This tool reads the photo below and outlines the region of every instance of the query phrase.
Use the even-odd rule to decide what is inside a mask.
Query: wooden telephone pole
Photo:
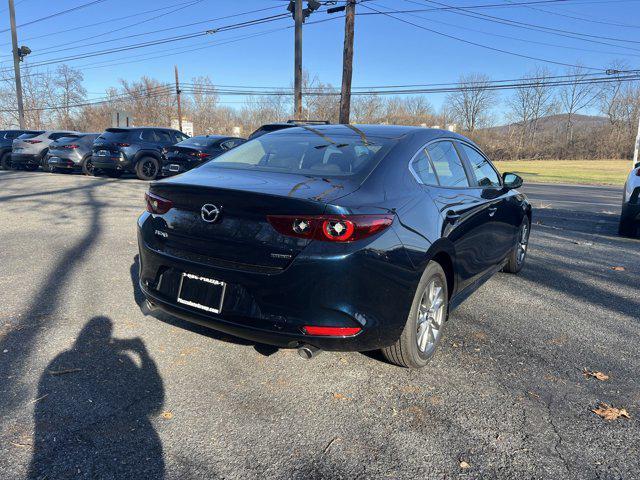
[[[175,72],[175,84],[177,99],[177,107],[178,121],[179,129],[182,133],[182,121],[181,98],[181,91],[179,87],[179,80],[178,69],[177,65],[174,66]]]
[[[16,88],[17,104],[19,119],[19,127],[23,130],[25,127],[24,110],[22,94],[22,87],[20,69],[20,51],[18,47],[15,16],[14,0],[8,0],[10,20],[11,34],[13,54],[14,70]]]
[[[303,0],[295,0],[295,9],[294,13],[295,25],[295,31],[294,46],[295,50],[294,59],[294,106],[295,118],[302,118],[302,35],[303,13]]]
[[[339,123],[344,124],[349,124],[350,120],[351,87],[352,81],[353,54],[354,36],[354,28],[355,10],[356,0],[348,0],[345,12],[345,30],[344,39],[343,62],[343,68],[341,94],[339,117]]]

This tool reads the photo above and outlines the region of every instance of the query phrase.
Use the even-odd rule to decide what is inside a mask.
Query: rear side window
[[[142,130],[140,137],[142,140],[150,142],[156,142],[157,140],[155,133],[153,130]]]
[[[429,185],[438,185],[438,181],[433,167],[425,149],[421,149],[421,150],[412,162],[411,167],[416,177],[419,179],[421,183]]]
[[[35,132],[30,132],[21,134],[18,138],[21,139],[26,139],[33,138],[40,135],[44,133],[44,131],[39,131]]]
[[[102,133],[98,138],[110,142],[123,142],[129,139],[130,130],[115,129],[111,129]]]
[[[238,145],[239,145],[245,141],[238,139],[232,139],[223,142],[220,144],[221,148],[225,149],[226,150],[231,149]]]
[[[157,139],[157,141],[161,142],[174,143],[174,139],[171,134],[167,131],[161,130],[156,130],[155,132]]]
[[[477,185],[483,187],[500,187],[500,178],[488,159],[475,149],[465,144],[459,144],[467,156],[473,174]]]
[[[441,141],[427,146],[427,150],[441,185],[451,187],[470,187],[469,182],[461,160],[456,151],[452,142],[448,141]]]

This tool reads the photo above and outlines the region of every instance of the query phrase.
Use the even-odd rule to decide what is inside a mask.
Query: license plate
[[[50,157],[48,161],[49,164],[56,164],[60,163],[60,159],[57,157]]]
[[[110,152],[106,150],[100,150],[97,152],[97,156],[110,156]]]
[[[218,280],[199,276],[184,272],[181,277],[180,284],[178,289],[177,302],[183,304],[209,312],[217,314],[221,313],[226,287],[226,283]]]
[[[169,171],[174,172],[178,172],[180,170],[180,166],[176,164],[173,164],[169,165]]]

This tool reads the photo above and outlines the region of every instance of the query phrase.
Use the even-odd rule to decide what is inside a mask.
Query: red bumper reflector
[[[315,326],[303,326],[303,332],[308,335],[325,336],[351,336],[355,335],[361,331],[361,327],[337,327]]]

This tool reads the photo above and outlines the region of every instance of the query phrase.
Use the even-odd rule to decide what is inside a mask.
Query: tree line
[[[451,89],[437,111],[423,94],[389,96],[378,93],[355,94],[352,98],[351,123],[376,123],[446,127],[455,124],[458,131],[471,137],[494,159],[555,158],[565,159],[631,158],[640,111],[640,81],[614,75],[605,83],[593,83],[584,68],[572,67],[559,75],[545,68],[537,67],[502,91],[486,74],[476,73],[461,76],[455,88]],[[23,84],[26,127],[34,129],[57,128],[99,132],[110,126],[113,111],[131,112],[137,125],[168,126],[177,116],[175,87],[146,76],[134,81],[122,80],[98,99],[89,99],[81,71],[62,64],[53,71],[32,73],[27,65],[23,70]],[[181,97],[183,117],[193,122],[196,134],[235,134],[239,127],[241,135],[247,135],[262,124],[291,118],[292,100],[288,91],[271,91],[269,95],[248,95],[239,105],[232,107],[220,100],[219,90],[208,76],[191,78]],[[305,73],[302,90],[309,92],[303,96],[303,119],[338,121],[339,89]],[[0,77],[0,129],[17,125],[15,88],[11,77]],[[625,70],[621,65],[612,71]],[[563,77],[561,85],[554,81]]]

